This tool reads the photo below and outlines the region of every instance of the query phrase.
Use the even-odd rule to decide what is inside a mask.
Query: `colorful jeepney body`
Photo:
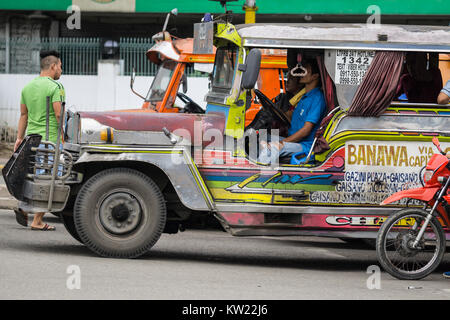
[[[346,238],[374,238],[380,225],[388,215],[404,205],[399,203],[381,207],[380,202],[393,193],[420,184],[420,171],[433,153],[431,138],[438,135],[444,149],[450,150],[450,108],[433,104],[394,103],[379,117],[349,116],[346,111],[364,74],[359,72],[351,85],[345,81],[346,75],[338,72],[336,60],[340,59],[343,68],[350,68],[341,57],[352,55],[366,57],[369,65],[371,53],[379,50],[450,53],[450,27],[384,27],[382,31],[359,25],[247,25],[235,27],[227,22],[214,26],[216,54],[211,88],[205,99],[207,103],[205,114],[111,112],[87,112],[67,113],[64,131],[64,158],[71,164],[69,174],[55,183],[52,210],[62,214],[67,230],[96,252],[106,256],[137,256],[143,252],[117,252],[121,247],[114,242],[109,249],[101,247],[100,242],[108,243],[112,238],[119,245],[142,233],[132,230],[133,223],[121,232],[122,216],[134,216],[130,213],[139,209],[140,225],[149,219],[144,197],[136,191],[121,170],[140,179],[151,180],[157,190],[160,222],[165,225],[164,232],[175,232],[192,217],[213,214],[227,231],[238,236],[263,235],[310,235]],[[262,165],[247,151],[249,142],[245,134],[245,114],[252,102],[252,92],[241,87],[247,53],[252,47],[271,51],[300,48],[324,51],[326,69],[335,83],[340,106],[331,113],[331,120],[322,134],[330,149],[313,155],[314,160],[300,165],[282,164],[275,166]],[[24,209],[38,211],[47,207],[49,189],[45,179],[40,179],[34,170],[18,175],[16,168],[31,165],[26,158],[35,152],[40,140],[33,137],[27,139],[3,171],[8,187]],[[85,199],[92,197],[90,186],[99,181],[114,184],[122,181],[107,181],[102,172],[113,173],[124,180],[117,193],[106,192],[87,205]],[[99,217],[93,220],[95,228],[87,224],[84,209]],[[116,227],[108,226],[111,211]],[[90,239],[90,233],[95,231],[103,235]],[[361,70],[368,67],[361,58]],[[21,178],[25,181],[21,184],[15,183]]]
[[[375,237],[378,228],[389,213],[405,204],[399,203],[390,207],[380,207],[380,203],[388,196],[398,191],[420,185],[421,170],[433,154],[432,136],[438,136],[446,149],[450,152],[450,108],[436,104],[395,102],[379,117],[348,116],[346,112],[376,51],[391,51],[441,53],[441,71],[444,84],[448,79],[448,66],[443,58],[450,48],[450,32],[448,28],[432,27],[405,27],[399,26],[385,27],[381,30],[362,25],[262,25],[239,25],[234,30],[228,25],[227,34],[237,33],[228,42],[216,43],[219,55],[221,49],[236,53],[236,68],[250,48],[268,49],[303,48],[313,50],[323,50],[326,67],[336,86],[336,92],[341,108],[335,114],[322,135],[330,147],[327,151],[315,155],[315,162],[299,165],[284,164],[274,168],[264,167],[236,148],[223,152],[205,151],[204,163],[197,165],[216,204],[220,216],[233,233],[242,235],[271,234],[285,235],[304,234],[344,237]],[[213,86],[206,98],[208,103],[206,112],[222,112],[227,119],[226,128],[232,129],[237,140],[244,134],[244,129],[236,119],[245,106],[235,108],[230,116],[231,108],[225,108],[225,101],[246,98],[237,96],[240,86],[239,71],[236,71],[231,90],[222,95]],[[358,71],[352,79],[349,75],[353,66]],[[351,64],[342,57],[354,57],[355,63]]]

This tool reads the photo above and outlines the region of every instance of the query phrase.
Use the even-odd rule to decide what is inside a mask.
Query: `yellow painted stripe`
[[[209,204],[211,208],[212,209],[214,205],[214,201],[210,192],[208,188],[205,184],[203,180],[204,179],[199,180],[198,177],[202,177],[201,176],[198,170],[191,157],[188,158],[188,154],[184,153],[185,160],[191,164],[188,166],[197,184],[205,199]]]
[[[159,154],[157,153],[166,154],[181,154],[182,152],[181,150],[177,151],[164,151],[146,150],[141,151],[137,150],[113,150],[97,149],[93,149],[91,150],[97,152],[112,153],[154,153]],[[88,153],[90,150],[87,150]]]
[[[223,189],[217,188],[211,188],[210,190],[214,197],[215,201],[228,201],[226,202],[233,201],[246,203],[258,202],[256,203],[272,204],[272,194],[267,194],[235,193],[230,192]]]
[[[259,172],[258,174],[256,174],[248,178],[239,184],[238,187],[242,189],[244,187],[251,182],[259,178],[260,176]]]
[[[263,183],[262,184],[263,187],[266,187],[267,184],[273,180],[273,179],[282,175],[281,172],[278,172],[266,181]]]

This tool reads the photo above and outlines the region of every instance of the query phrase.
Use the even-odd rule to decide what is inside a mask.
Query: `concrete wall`
[[[70,108],[77,111],[101,111],[136,108],[140,108],[143,100],[131,92],[130,87],[130,76],[107,75],[103,74],[104,75],[91,76],[63,75],[59,81],[64,85],[66,92],[66,108]],[[7,74],[0,74],[0,127],[7,125],[17,130],[17,125],[20,114],[20,97],[22,88],[37,75]],[[208,90],[208,78],[188,78],[188,90],[187,95],[205,109],[204,97]],[[136,91],[145,96],[154,77],[136,77],[134,87]],[[183,102],[177,102],[177,105],[183,105]]]

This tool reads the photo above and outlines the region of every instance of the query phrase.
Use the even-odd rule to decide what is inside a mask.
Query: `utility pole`
[[[256,19],[256,12],[258,8],[257,6],[256,8],[256,0],[245,0],[245,5],[244,3],[243,9],[245,12],[245,24],[251,24],[255,23]]]

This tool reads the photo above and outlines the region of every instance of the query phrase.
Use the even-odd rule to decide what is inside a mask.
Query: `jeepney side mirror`
[[[241,85],[243,89],[253,89],[255,85],[258,78],[260,68],[261,60],[261,51],[258,49],[251,49],[247,57],[245,64],[239,65],[239,70],[244,72],[243,73]]]
[[[134,90],[134,83],[136,75],[136,72],[134,67],[133,66],[132,71],[130,82],[130,85],[131,91],[139,97],[143,99],[144,101],[145,99],[145,97],[144,97],[138,93]]]
[[[181,78],[182,84],[182,89],[183,93],[186,93],[188,90],[187,76],[185,72],[182,76],[182,80]]]

